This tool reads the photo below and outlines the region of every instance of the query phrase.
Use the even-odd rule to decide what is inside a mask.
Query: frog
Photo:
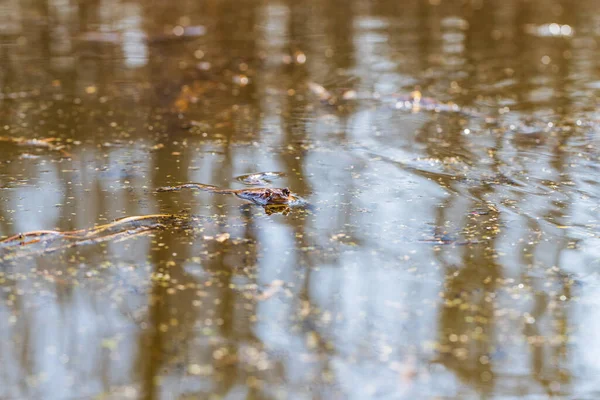
[[[161,187],[156,190],[158,192],[166,192],[179,191],[183,189],[195,189],[220,194],[232,194],[242,199],[264,207],[275,207],[280,208],[300,206],[306,205],[306,201],[296,195],[288,188],[275,188],[263,187],[236,189],[224,189],[216,186],[199,183],[186,183],[182,185]]]

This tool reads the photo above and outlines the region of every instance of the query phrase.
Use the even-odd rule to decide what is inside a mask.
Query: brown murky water
[[[597,309],[600,292],[600,182],[600,2],[593,0],[234,1],[6,0],[0,3],[0,328],[0,399],[389,399],[595,399],[600,397]],[[253,186],[287,187],[309,205],[266,210],[234,196],[189,190],[161,193],[155,189],[191,181],[234,190]]]

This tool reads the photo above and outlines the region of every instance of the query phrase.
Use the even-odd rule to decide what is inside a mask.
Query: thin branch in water
[[[0,241],[0,245],[9,250],[13,248],[21,248],[38,243],[42,244],[45,243],[49,245],[52,241],[67,240],[70,242],[39,250],[16,255],[9,258],[18,258],[27,255],[31,255],[48,253],[81,245],[95,244],[111,240],[120,241],[151,232],[160,229],[166,228],[168,222],[175,223],[183,220],[187,217],[178,215],[166,214],[153,214],[147,215],[126,217],[119,219],[107,224],[100,225],[90,229],[84,229],[64,232],[53,230],[42,230],[32,231],[11,236]],[[147,220],[155,221],[149,225],[127,226],[127,224],[142,222]],[[27,238],[33,238],[30,240],[24,241]]]

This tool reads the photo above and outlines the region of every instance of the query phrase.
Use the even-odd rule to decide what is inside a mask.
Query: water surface
[[[24,0],[0,3],[0,237],[35,231],[87,232],[93,240],[27,236],[0,244],[0,399],[495,399],[596,398],[600,395],[597,309],[600,284],[599,170],[600,4],[596,0],[426,1],[190,1],[169,2]],[[235,189],[247,187],[240,176],[257,172],[277,172],[269,186],[288,187],[312,206],[271,213],[235,197],[195,191],[156,193],[156,188],[194,182]],[[131,222],[119,218],[162,214]]]

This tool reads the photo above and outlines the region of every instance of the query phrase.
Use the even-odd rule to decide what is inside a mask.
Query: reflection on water
[[[600,394],[596,320],[600,233],[598,220],[600,120],[598,112],[600,19],[596,0],[428,1],[181,1],[177,2],[24,0],[0,3],[0,235],[11,242],[2,242],[0,268],[0,398],[282,399],[543,398],[595,398]],[[191,182],[238,190],[250,185],[287,187],[310,203],[310,208],[270,213],[237,197],[190,191],[157,194],[155,189]],[[119,218],[165,214],[149,228]],[[14,235],[40,231],[77,232],[74,239],[51,233]]]

